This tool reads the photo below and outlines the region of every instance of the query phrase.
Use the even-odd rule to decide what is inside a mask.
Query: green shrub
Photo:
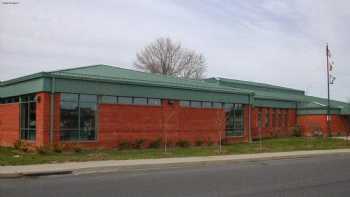
[[[180,140],[176,142],[176,146],[180,147],[185,148],[190,146],[190,143],[186,140]]]
[[[123,150],[132,148],[132,144],[128,141],[127,140],[123,140],[119,142],[118,148],[119,150]]]
[[[205,142],[201,139],[199,139],[195,141],[195,146],[202,146],[204,143]]]
[[[158,138],[150,142],[149,147],[150,148],[156,148],[154,149],[159,148],[160,148],[162,141],[162,139],[160,138]]]
[[[138,149],[139,149],[143,148],[146,141],[144,140],[146,139],[137,139],[133,145],[133,148]]]

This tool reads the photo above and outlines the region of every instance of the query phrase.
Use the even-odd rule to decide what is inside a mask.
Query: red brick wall
[[[36,110],[36,136],[35,145],[37,146],[41,146],[49,143],[49,139],[50,119],[50,94],[48,93],[39,93],[35,95],[37,96]]]
[[[169,105],[167,101],[163,101],[163,106],[147,106],[125,105],[121,105],[103,104],[99,105],[99,127],[98,142],[95,144],[90,142],[90,145],[97,145],[105,147],[116,147],[121,140],[134,141],[141,138],[149,141],[159,138],[161,138],[164,142],[166,138],[169,144],[173,144],[180,140],[186,140],[192,143],[199,139],[206,141],[209,139],[215,142],[218,141],[220,134],[224,137],[224,113],[222,109],[201,109],[180,107],[178,102]]]
[[[20,107],[18,103],[12,103],[10,104],[0,104],[0,146],[13,146],[16,141],[20,138],[20,117]]]
[[[293,129],[296,125],[296,110],[294,109],[286,109],[262,108],[256,107],[251,111],[253,111],[252,116],[252,138],[254,139],[258,139],[261,133],[262,137],[266,138],[271,137],[282,137],[291,136],[293,133]],[[259,128],[258,121],[258,114],[260,108],[262,112],[262,126],[263,127]],[[279,123],[279,113],[282,113],[282,124]],[[269,123],[266,128],[267,114],[269,111]],[[273,125],[273,113],[275,112],[275,116],[276,120],[275,121],[275,125]],[[287,126],[285,123],[285,113],[287,113]]]
[[[308,136],[312,136],[315,132],[319,131],[324,134],[327,134],[327,116],[325,115],[300,115],[302,116],[298,116],[298,124],[300,125],[303,135]],[[335,115],[331,115],[331,125],[332,135],[346,135],[346,132],[350,132],[350,122],[347,118],[346,116]]]

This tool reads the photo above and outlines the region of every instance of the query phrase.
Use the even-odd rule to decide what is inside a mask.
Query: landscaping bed
[[[342,139],[335,139],[331,138],[327,139],[317,138],[310,138],[294,137],[290,138],[270,139],[264,139],[260,144],[259,140],[249,144],[247,143],[223,145],[220,153],[218,145],[207,146],[176,147],[168,148],[166,153],[163,148],[140,149],[108,150],[83,150],[79,148],[74,148],[70,150],[62,150],[56,147],[49,149],[41,149],[34,151],[21,150],[20,148],[8,148],[0,147],[0,165],[23,165],[49,163],[57,163],[73,161],[111,160],[145,159],[156,158],[185,157],[222,155],[259,153],[264,152],[279,152],[305,150],[320,150],[333,149],[350,148],[350,143]]]

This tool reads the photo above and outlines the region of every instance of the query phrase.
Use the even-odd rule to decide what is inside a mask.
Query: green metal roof
[[[93,65],[88,66],[49,72],[43,72],[3,82],[0,85],[0,97],[6,97],[43,91],[50,91],[54,88],[56,92],[66,92],[90,94],[113,95],[136,96],[149,96],[162,98],[179,99],[206,100],[210,101],[229,102],[248,103],[252,91],[246,90],[242,90],[229,87],[224,87],[217,84],[208,83],[203,80],[192,80],[142,72],[105,65]],[[54,77],[56,85],[52,86]]]
[[[119,82],[138,84],[145,85],[149,85],[169,87],[178,88],[185,88],[218,92],[222,92],[244,94],[251,94],[251,91],[232,88],[223,87],[215,84],[208,83],[203,80],[193,80],[168,76],[160,74],[148,73],[106,65],[91,65],[93,66],[88,66],[70,69],[61,70],[50,72],[50,74],[58,77],[62,76],[69,77],[75,77],[84,79],[103,80],[109,80]]]
[[[265,107],[288,108],[298,108],[298,114],[314,114],[312,113],[324,114],[327,108],[327,99],[310,96],[306,96],[304,91],[295,89],[267,84],[223,78],[211,78],[204,80],[193,80],[180,78],[158,74],[153,74],[106,65],[93,65],[49,72],[42,72],[6,81],[0,82],[0,97],[7,97],[45,91],[68,92],[90,94],[132,96],[144,96],[175,99],[182,99],[203,100],[224,102],[253,103],[257,106]],[[350,115],[350,104],[343,102],[331,100],[331,105],[332,113]]]

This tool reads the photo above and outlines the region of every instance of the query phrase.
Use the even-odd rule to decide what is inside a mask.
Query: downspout
[[[53,144],[54,136],[54,122],[55,106],[55,77],[52,77],[51,82],[51,87],[50,104],[50,129],[49,134],[50,144]]]

